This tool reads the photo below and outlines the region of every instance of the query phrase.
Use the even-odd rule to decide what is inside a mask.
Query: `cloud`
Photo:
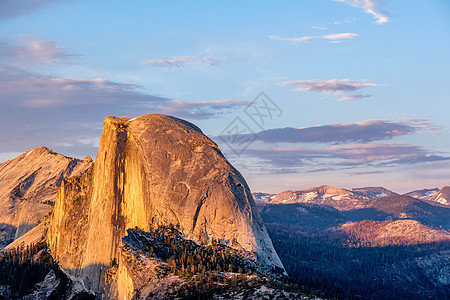
[[[5,41],[0,41],[0,61],[7,62],[12,62],[16,64],[28,64],[51,63],[70,63],[78,55],[68,53],[64,47],[58,46],[56,42],[54,41],[36,38],[29,35],[17,35]]]
[[[0,132],[0,152],[22,152],[37,146],[45,146],[52,147],[56,151],[61,150],[68,155],[96,155],[96,145],[83,143],[89,139],[98,138],[101,134],[103,118],[108,115],[130,116],[157,111],[151,108],[171,100],[162,97],[144,94],[139,90],[139,86],[114,82],[103,79],[80,79],[49,76],[29,72],[13,66],[0,65],[0,128],[9,128]],[[70,149],[66,149],[68,144],[74,145]]]
[[[259,158],[277,168],[285,168],[302,167],[316,172],[325,166],[335,170],[363,167],[391,167],[414,164],[441,161],[449,161],[450,157],[435,154],[421,147],[412,145],[399,143],[385,144],[370,143],[368,144],[359,144],[332,146],[318,149],[306,148],[287,148],[265,149],[249,149],[243,153],[247,156]]]
[[[324,35],[319,38],[321,38],[329,40],[335,40],[348,39],[352,39],[357,37],[361,37],[357,34],[353,33],[340,33],[338,34],[330,34]]]
[[[438,127],[430,122],[420,119],[410,119],[405,121],[367,120],[355,123],[346,123],[323,125],[304,128],[291,128],[293,127],[271,129],[262,131],[256,134],[259,141],[267,144],[280,143],[329,143],[334,144],[358,142],[365,143],[382,140],[387,140],[399,136],[412,134],[424,130],[430,130]]]
[[[328,28],[327,27],[319,26],[312,26],[312,29],[327,30]]]
[[[269,35],[269,38],[275,40],[286,41],[293,44],[305,43],[313,39],[321,39],[330,40],[331,42],[335,42],[340,41],[343,39],[351,39],[356,38],[361,36],[355,33],[339,33],[337,34],[331,34],[315,36],[311,36],[293,37],[291,38],[281,37],[274,35]]]
[[[407,122],[412,124],[417,128],[424,132],[427,132],[431,134],[436,132],[442,129],[444,127],[441,125],[435,124],[431,122],[427,119],[419,118],[403,118],[402,120],[403,122]]]
[[[161,96],[144,93],[141,86],[125,83],[116,82],[101,78],[93,79],[69,78],[50,76],[29,72],[14,66],[0,64],[0,128],[5,129],[0,131],[0,153],[5,153],[3,157],[9,156],[9,152],[20,153],[38,146],[47,146],[66,154],[81,157],[88,155],[95,156],[101,131],[104,117],[110,115],[126,117],[133,117],[150,113],[164,113],[190,120],[199,119],[217,118],[237,107],[242,107],[249,102],[228,100],[212,101],[176,101]]]
[[[271,39],[275,40],[286,41],[294,44],[303,43],[307,42],[307,41],[312,39],[316,37],[312,36],[308,36],[298,37],[289,38],[281,37],[274,35],[269,35],[268,37]]]
[[[360,99],[369,97],[372,95],[368,95],[356,94],[357,95],[352,95],[344,96],[338,99],[338,101],[346,101]]]
[[[159,67],[184,67],[190,65],[202,65],[213,66],[218,64],[219,60],[215,58],[208,56],[201,57],[197,56],[177,56],[166,60],[162,59],[155,59],[147,60],[142,62],[143,65],[149,65]]]
[[[31,13],[37,10],[41,9],[54,3],[66,2],[68,0],[33,0],[29,1],[7,0],[0,0],[0,19],[4,19],[13,18],[22,15]]]
[[[378,171],[372,170],[374,171],[360,171],[350,172],[347,174],[354,176],[371,175],[377,174],[381,174],[386,173],[382,171]]]
[[[446,161],[450,160],[450,157],[446,157],[439,155],[432,154],[430,155],[413,155],[399,158],[388,162],[384,162],[379,164],[381,166],[404,165],[415,164],[419,163],[434,162]]]
[[[387,13],[383,11],[378,11],[379,1],[375,0],[333,0],[336,2],[340,2],[345,3],[353,7],[361,8],[362,9],[367,13],[372,15],[376,19],[375,23],[377,24],[381,24],[389,22],[389,17]]]
[[[88,106],[96,104],[139,103],[149,104],[154,103],[167,102],[169,99],[151,95],[147,95],[139,91],[140,86],[136,85],[113,82],[102,78],[90,79],[85,79],[67,78],[34,74],[13,66],[4,65],[0,65],[0,101],[3,105],[6,104],[17,106],[37,108],[44,108],[54,106],[77,106],[84,105]]]
[[[358,80],[348,79],[332,79],[325,81],[307,79],[309,80],[291,80],[285,81],[280,83],[281,86],[292,86],[296,87],[294,91],[307,92],[314,91],[329,94],[339,94],[351,92],[362,89],[368,87],[373,87],[378,85],[371,83],[367,83],[364,81]]]
[[[161,96],[151,95],[141,92],[141,86],[133,84],[113,82],[103,78],[89,79],[69,78],[49,76],[31,73],[16,67],[5,65],[0,65],[0,105],[7,106],[26,107],[36,109],[43,109],[51,107],[69,107],[78,106],[87,107],[98,105],[107,105],[134,108],[137,112],[139,108],[150,109],[163,113],[172,114],[176,116],[197,119],[216,118],[230,110],[248,105],[250,101],[246,100],[190,101],[175,101]]]

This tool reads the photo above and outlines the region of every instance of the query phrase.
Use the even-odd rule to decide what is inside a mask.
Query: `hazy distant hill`
[[[339,231],[345,234],[348,239],[354,243],[359,243],[366,246],[410,245],[447,241],[450,241],[450,231],[431,227],[418,221],[409,219],[407,220],[385,221],[370,221],[366,220],[358,222],[349,222],[339,227]]]
[[[285,191],[278,194],[254,193],[255,201],[262,203],[280,204],[306,203],[327,205],[335,208],[339,210],[350,210],[364,208],[368,207],[369,203],[368,200],[381,197],[399,195],[396,193],[383,187],[373,187],[353,188],[352,190],[337,188],[325,185],[315,187],[305,190],[297,190],[299,191],[289,190]]]
[[[387,196],[396,195],[398,194],[394,192],[383,187],[365,187],[363,188],[352,188],[352,191],[360,194],[365,196],[369,198],[374,198]]]
[[[342,215],[354,221],[369,220],[381,221],[386,220],[409,219],[417,220],[432,226],[442,226],[445,228],[450,228],[450,207],[445,206],[447,197],[450,200],[450,187],[445,187],[429,199],[420,200],[431,194],[433,190],[419,190],[408,193],[417,197],[401,195],[382,187],[375,187],[353,188],[352,191],[345,189],[340,189],[324,185],[319,187],[315,187],[310,189],[297,191],[288,190],[275,195],[262,193],[257,193],[258,202],[270,205],[293,204],[299,203],[308,204],[317,204],[330,206],[342,212]],[[275,209],[270,207],[270,210],[280,213],[286,208],[280,208]]]
[[[269,203],[272,199],[272,198],[275,194],[266,193],[260,192],[253,192],[252,195],[256,203]]]
[[[285,204],[300,203],[321,204],[328,205],[340,210],[345,210],[365,207],[364,200],[368,200],[369,198],[359,193],[353,192],[349,190],[336,188],[326,185],[315,187],[307,190],[293,191],[291,190],[283,192],[271,197],[272,199],[271,204]]]
[[[430,200],[432,196],[438,192],[440,190],[437,188],[433,188],[431,189],[427,189],[415,190],[404,195],[408,196],[422,200]]]
[[[432,201],[445,205],[450,205],[450,186],[445,186],[430,198],[430,201]]]
[[[379,221],[393,219],[410,219],[417,220],[432,226],[442,226],[445,228],[450,228],[450,208],[441,206],[437,206],[430,204],[418,199],[402,195],[394,195],[373,199],[368,202],[366,208],[350,210],[342,212],[345,216],[354,221],[367,220],[374,220]]]
[[[302,226],[306,226],[318,228],[325,228],[350,221],[337,210],[329,206],[303,203],[298,203],[296,204],[285,204],[275,205],[259,204],[258,208],[265,223],[268,224],[284,224]]]

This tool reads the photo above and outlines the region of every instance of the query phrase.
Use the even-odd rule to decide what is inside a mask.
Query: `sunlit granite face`
[[[127,229],[136,227],[145,230],[164,224],[171,224],[177,227],[185,237],[200,243],[208,243],[216,239],[234,248],[248,251],[263,265],[282,267],[245,181],[241,174],[224,158],[217,145],[207,137],[194,125],[185,121],[164,115],[146,115],[133,119],[107,117],[104,122],[104,128],[97,157],[90,169],[81,176],[65,180],[59,191],[47,238],[52,252],[62,268],[82,283],[87,290],[96,291],[100,288],[103,273],[114,259],[120,261],[120,245]],[[128,276],[123,269],[121,273]]]

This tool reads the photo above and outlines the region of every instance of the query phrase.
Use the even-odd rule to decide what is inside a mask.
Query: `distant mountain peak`
[[[429,189],[424,189],[416,190],[403,194],[409,196],[422,200],[430,200],[432,196],[438,192],[439,190],[439,188],[431,188]]]
[[[368,187],[356,188],[352,188],[353,193],[354,192],[359,193],[369,198],[375,198],[387,196],[396,195],[398,194],[394,192],[383,187],[379,186],[380,187]]]
[[[27,151],[12,159],[0,164],[0,205],[2,208],[0,211],[0,222],[2,225],[0,228],[0,249],[27,232],[51,210],[53,206],[59,186],[64,178],[77,175],[85,170],[90,165],[91,161],[87,160],[83,161],[56,153],[46,147],[41,146]]]
[[[430,199],[430,201],[432,201],[445,205],[450,205],[450,186],[444,186],[444,187],[433,195]]]
[[[344,189],[337,188],[327,185],[323,185],[321,186],[315,187],[305,190],[294,191],[292,190],[285,191],[271,197],[270,204],[283,204],[302,203],[321,204],[328,205],[340,210],[352,209],[356,207],[361,207],[362,203],[361,200],[369,200],[366,196]]]
[[[322,193],[327,193],[342,194],[347,192],[347,190],[333,187],[328,185],[321,185],[321,186],[310,188],[312,189],[306,190],[309,191],[318,191]]]

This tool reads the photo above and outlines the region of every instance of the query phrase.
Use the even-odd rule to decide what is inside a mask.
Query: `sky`
[[[37,146],[46,146],[61,154],[80,158],[89,155],[95,158],[105,116],[134,117],[150,113],[167,114],[193,122],[218,144],[226,157],[245,177],[252,191],[276,193],[289,189],[299,190],[325,184],[343,188],[382,186],[400,193],[417,189],[450,186],[450,2],[445,0],[390,1],[384,0],[210,1],[0,0],[0,163]]]

